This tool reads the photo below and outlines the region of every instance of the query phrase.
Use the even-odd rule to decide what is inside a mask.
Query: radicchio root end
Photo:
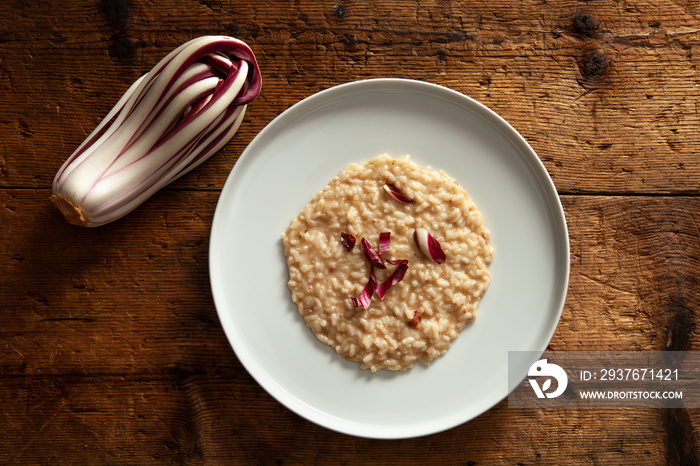
[[[413,203],[414,199],[410,198],[403,193],[394,183],[388,183],[383,186],[384,190],[395,200],[401,203]]]
[[[439,241],[434,238],[425,228],[417,228],[414,233],[414,239],[419,249],[423,255],[437,263],[445,262],[446,256],[440,245]]]

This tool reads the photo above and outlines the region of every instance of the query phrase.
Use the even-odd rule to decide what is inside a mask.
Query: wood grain
[[[695,324],[699,319],[700,297],[697,292],[700,278],[700,234],[698,219],[700,200],[694,197],[625,197],[563,196],[569,229],[571,249],[571,277],[565,310],[556,334],[565,336],[560,342],[556,335],[551,344],[552,349],[564,351],[585,350],[613,351],[644,350],[698,350],[698,336]],[[614,338],[601,338],[602,334]]]
[[[441,459],[447,462],[496,462],[507,457],[511,462],[555,462],[564,455],[578,462],[662,461],[668,452],[663,441],[668,425],[678,425],[677,418],[652,410],[615,410],[564,412],[508,409],[506,402],[466,425],[425,439],[387,442],[351,438],[330,432],[294,415],[266,394],[240,365],[220,328],[207,283],[207,236],[217,192],[166,191],[158,194],[133,214],[104,228],[88,230],[66,225],[47,200],[47,190],[3,190],[0,205],[2,259],[0,293],[8,304],[0,318],[0,340],[3,417],[10,429],[0,448],[0,461],[5,458],[50,460],[68,456],[87,461],[136,461],[253,462],[263,450],[281,463],[345,461],[349,455],[376,463],[426,459],[434,448],[447,449]],[[571,234],[572,275],[565,309],[550,350],[697,350],[698,338],[693,326],[676,329],[674,321],[697,322],[699,251],[696,213],[700,204],[697,198],[563,196],[563,201]],[[697,411],[679,413],[681,427],[696,432],[700,422]],[[36,235],[18,240],[11,235],[32,223]],[[52,449],[38,451],[31,446],[52,440]],[[518,452],[505,450],[510,444],[518,444]],[[631,433],[627,425],[645,425]],[[308,444],[302,451],[294,447],[300,443]],[[694,433],[689,440],[698,447]]]
[[[0,232],[2,295],[9,301],[8,312],[0,320],[6,354],[1,366],[7,374],[66,373],[140,373],[152,368],[193,370],[231,365],[230,352],[214,311],[208,280],[208,231],[218,194],[207,192],[163,191],[126,218],[100,229],[84,229],[65,224],[43,191],[10,190],[0,194],[1,223],[9,227]],[[700,253],[697,225],[700,200],[696,198],[591,197],[563,196],[570,232],[572,264],[566,309],[550,347],[554,350],[698,350],[698,337],[694,324],[698,320]],[[34,224],[37,234],[20,239],[10,237],[25,224]],[[19,211],[20,206],[33,207],[32,211]],[[688,322],[679,328],[677,322]]]
[[[571,277],[563,315],[549,348],[558,351],[599,350],[698,350],[700,254],[699,18],[698,2],[529,0],[295,1],[241,2],[237,0],[69,0],[62,2],[9,0],[0,3],[0,420],[0,463],[19,464],[347,464],[697,464],[700,460],[700,410],[528,410],[508,408],[506,400],[465,425],[424,438],[386,441],[350,437],[321,428],[289,411],[265,392],[238,361],[220,326],[209,289],[208,245],[211,222],[221,187],[245,147],[277,115],[310,94],[353,80],[386,77],[417,79],[444,85],[480,100],[510,122],[533,146],[555,182],[566,213],[571,245]],[[202,34],[231,34],[248,42],[260,61],[264,85],[235,138],[213,158],[116,223],[90,230],[67,225],[48,200],[53,174],[131,83],[177,45]]]
[[[280,464],[332,464],[361,462],[368,464],[424,464],[438,461],[442,464],[493,464],[506,460],[512,464],[559,463],[563,457],[570,463],[628,464],[633,461],[649,464],[663,464],[666,454],[662,441],[664,431],[660,413],[653,410],[590,410],[570,411],[564,417],[547,411],[508,409],[504,401],[474,421],[446,432],[418,439],[386,441],[350,437],[323,429],[280,407],[278,403],[255,386],[224,373],[216,376],[192,376],[167,382],[120,377],[95,379],[68,377],[19,381],[11,380],[0,388],[0,398],[11,398],[18,412],[5,417],[9,424],[0,447],[0,461],[59,461],[68,458],[77,463],[107,463]],[[628,425],[647,426],[630,431]],[[5,447],[9,444],[14,446],[11,452]]]
[[[0,31],[0,91],[13,97],[0,103],[0,139],[3,143],[4,160],[0,162],[0,187],[47,187],[60,164],[97,123],[131,82],[147,71],[172,48],[197,35],[215,33],[233,34],[248,42],[258,55],[265,82],[262,94],[251,107],[246,123],[232,143],[215,159],[177,185],[191,189],[220,188],[234,160],[257,132],[274,116],[302,98],[339,83],[373,77],[397,77],[426,80],[453,88],[477,99],[498,112],[526,137],[545,163],[560,192],[608,194],[641,193],[699,193],[700,175],[697,101],[700,93],[697,65],[700,32],[694,27],[695,9],[663,1],[658,7],[642,2],[580,4],[576,2],[555,2],[544,7],[537,2],[415,2],[272,2],[254,6],[223,1],[205,2],[172,1],[155,5],[138,1],[130,2],[129,15],[122,28],[93,2],[73,1],[68,8],[55,11],[40,2],[28,4],[16,0],[0,6],[0,16],[20,18],[9,30]],[[595,27],[581,27],[584,12]],[[93,22],[73,19],[91,17]]]

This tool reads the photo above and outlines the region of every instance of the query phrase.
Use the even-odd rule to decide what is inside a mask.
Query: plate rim
[[[466,110],[476,111],[478,117],[486,121],[508,137],[509,141],[516,146],[518,157],[525,160],[539,184],[548,202],[549,217],[558,233],[556,239],[555,263],[562,261],[563,274],[553,286],[555,300],[552,305],[556,310],[556,319],[552,318],[548,326],[541,329],[545,336],[540,347],[530,350],[542,354],[551,342],[562,315],[567,295],[570,276],[570,240],[564,209],[553,181],[542,161],[524,137],[504,118],[481,102],[465,94],[445,86],[425,81],[403,78],[369,78],[335,85],[312,94],[293,104],[266,124],[241,153],[229,173],[219,195],[210,230],[208,259],[210,288],[217,315],[228,342],[241,364],[261,388],[286,408],[307,420],[330,430],[352,436],[377,439],[404,439],[434,434],[448,430],[468,422],[490,410],[509,395],[513,388],[508,387],[506,396],[493,403],[487,402],[488,406],[469,418],[438,427],[402,429],[398,432],[385,432],[381,427],[368,432],[370,426],[331,415],[289,394],[257,364],[250,363],[246,348],[238,346],[228,326],[233,325],[222,309],[219,287],[215,282],[214,269],[218,259],[215,255],[217,233],[222,216],[222,200],[231,187],[239,171],[245,170],[248,160],[254,157],[257,146],[266,144],[269,132],[284,131],[284,125],[293,124],[297,118],[304,117],[305,107],[311,106],[310,110],[334,104],[336,100],[359,92],[396,90],[413,93],[418,92],[453,103]],[[330,99],[325,105],[322,99]]]

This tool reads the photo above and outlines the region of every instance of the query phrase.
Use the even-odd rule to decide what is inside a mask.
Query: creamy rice
[[[321,342],[333,347],[336,352],[370,370],[407,370],[417,361],[427,365],[433,359],[445,353],[464,326],[476,318],[479,303],[491,280],[488,266],[493,258],[494,250],[481,214],[465,190],[443,172],[419,167],[406,156],[393,159],[387,155],[381,155],[366,162],[349,165],[323,189],[314,195],[311,201],[292,222],[282,237],[289,273],[288,285],[293,299],[306,324]],[[360,295],[368,280],[371,268],[360,247],[361,238],[365,238],[377,249],[380,232],[391,232],[391,250],[382,256],[391,259],[408,259],[408,269],[402,281],[390,288],[382,300],[374,293],[368,308],[355,307],[351,299]],[[446,262],[436,263],[423,255],[415,243],[413,235],[416,228],[425,228],[438,240],[447,257]],[[401,203],[389,196],[382,186],[392,182],[414,203]],[[343,232],[355,235],[358,243],[348,252],[340,240]],[[375,269],[377,281],[381,284],[397,267],[388,263],[386,271]],[[417,310],[423,318],[418,324],[414,319]]]

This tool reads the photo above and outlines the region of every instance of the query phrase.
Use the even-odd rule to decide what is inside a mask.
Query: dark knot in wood
[[[129,3],[127,0],[102,0],[102,8],[106,15],[108,20],[113,27],[120,30],[125,28],[128,24],[130,12]]]
[[[600,23],[597,19],[586,13],[581,12],[575,15],[572,20],[574,32],[581,35],[588,37],[594,36],[597,32]]]
[[[588,54],[580,64],[580,69],[584,78],[589,79],[595,79],[601,77],[605,72],[608,67],[610,60],[604,52],[600,50],[593,50]]]
[[[142,45],[140,41],[129,37],[117,37],[113,44],[109,46],[109,55],[119,61],[130,61],[135,57],[137,48]]]
[[[357,45],[360,42],[356,36],[352,35],[345,35],[345,37],[340,40],[343,44],[349,47]]]
[[[689,350],[695,328],[695,321],[696,317],[693,312],[691,306],[685,296],[681,295],[673,298],[669,304],[670,309],[666,324],[666,334],[665,351],[685,351]]]
[[[339,19],[343,19],[347,14],[347,9],[341,5],[336,5],[335,8],[335,14]]]
[[[665,444],[666,448],[667,464],[682,465],[697,465],[699,458],[693,446],[693,440],[696,435],[693,428],[693,422],[687,410],[678,408],[673,409],[661,409],[662,425],[665,432]]]

